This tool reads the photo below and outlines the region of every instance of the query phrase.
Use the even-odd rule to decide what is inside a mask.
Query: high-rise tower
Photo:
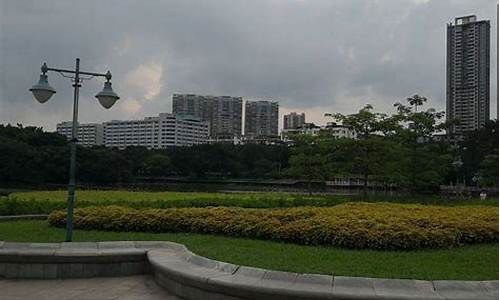
[[[463,136],[467,131],[471,131],[479,128],[485,124],[489,119],[490,111],[490,22],[487,20],[477,21],[475,15],[456,18],[454,24],[450,23],[447,26],[447,93],[446,110],[448,119],[456,118],[461,122],[457,125],[453,126],[451,133],[457,136]]]
[[[220,96],[206,96],[190,94],[173,94],[172,110],[174,114],[188,114],[210,123],[210,136],[213,138],[231,138],[241,136],[242,132],[242,97]]]
[[[266,101],[246,101],[245,106],[245,136],[250,137],[278,137],[278,124],[279,106],[278,102]]]
[[[298,114],[294,112],[292,112],[292,113],[284,115],[284,118],[283,129],[294,129],[299,128],[305,124],[305,113]]]

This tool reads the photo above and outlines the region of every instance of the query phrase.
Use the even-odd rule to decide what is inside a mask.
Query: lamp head
[[[35,99],[41,103],[44,103],[50,99],[52,95],[56,93],[55,89],[50,86],[48,82],[47,75],[44,73],[40,75],[40,77],[39,82],[31,87],[28,91],[31,91]]]
[[[104,87],[102,91],[98,93],[95,97],[98,99],[100,103],[104,108],[108,109],[113,106],[115,102],[119,99],[119,97],[112,89],[111,82],[108,81],[104,83]]]

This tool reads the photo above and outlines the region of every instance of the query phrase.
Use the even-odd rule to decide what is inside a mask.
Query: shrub
[[[314,196],[310,197],[299,194],[275,193],[208,193],[186,192],[141,192],[119,191],[101,191],[88,190],[84,191],[76,191],[75,207],[104,206],[115,205],[139,209],[146,208],[204,207],[219,206],[254,208],[263,208],[309,206],[330,206],[347,201],[346,197],[330,196]],[[67,191],[41,191],[38,192],[14,193],[0,200],[0,215],[9,215],[43,213],[48,214],[54,210],[66,208]]]
[[[103,207],[92,207],[76,209],[74,215],[74,227],[89,230],[137,231],[142,232],[184,232],[218,234],[236,237],[246,237],[298,243],[310,245],[330,245],[349,248],[364,249],[408,250],[413,249],[454,247],[463,244],[485,243],[498,241],[498,212],[496,208],[475,206],[461,207],[449,207],[380,203],[347,203],[331,207],[311,207],[276,209],[250,209],[231,207],[148,209],[139,210],[115,206]],[[51,213],[49,217],[49,225],[61,227],[65,225],[66,211],[59,210]]]
[[[377,202],[413,203],[443,205],[485,205],[498,206],[498,199],[491,199],[486,201],[478,200],[452,200],[429,196],[387,196],[375,195],[369,198],[353,195],[349,196],[343,195],[315,195],[310,197],[302,194],[293,194],[269,192],[249,193],[214,193],[192,192],[136,192],[115,190],[111,191],[89,190],[77,190],[76,195],[75,207],[82,207],[115,205],[139,209],[150,208],[210,207],[215,206],[255,208],[301,207],[306,206],[326,207],[354,201]],[[66,208],[67,191],[39,191],[37,192],[13,193],[6,197],[0,198],[0,215],[37,214],[48,214],[54,210]]]

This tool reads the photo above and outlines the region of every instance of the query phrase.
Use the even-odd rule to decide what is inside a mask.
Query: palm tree
[[[427,99],[428,98],[421,96],[420,96],[417,94],[414,95],[414,96],[407,98],[407,102],[408,101],[410,105],[415,107],[415,112],[419,111],[418,110],[418,106],[422,106],[425,101],[426,103]]]

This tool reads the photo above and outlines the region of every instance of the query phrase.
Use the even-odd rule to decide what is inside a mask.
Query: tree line
[[[292,149],[290,174],[298,178],[304,178],[310,182],[314,180],[326,180],[333,177],[356,177],[362,180],[365,192],[370,184],[377,184],[381,186],[394,186],[414,193],[434,191],[442,184],[494,187],[498,186],[498,121],[489,121],[483,128],[469,133],[462,139],[452,136],[436,138],[437,134],[450,130],[452,126],[458,124],[460,120],[444,120],[444,113],[431,108],[424,110],[422,108],[427,100],[424,96],[415,95],[406,99],[408,103],[394,103],[395,111],[392,115],[375,112],[371,105],[367,105],[356,113],[348,115],[338,114],[332,115],[333,119],[355,130],[357,134],[357,139],[334,139],[326,133],[315,137],[309,136],[295,136],[296,146]]]
[[[221,144],[210,144],[149,150],[143,147],[129,147],[125,149],[107,148],[103,146],[87,147],[77,147],[77,180],[81,183],[88,183],[101,185],[117,183],[126,184],[143,177],[158,178],[173,176],[195,178],[239,178],[258,179],[295,178],[306,182],[321,181],[339,177],[360,178],[366,190],[369,184],[386,185],[414,192],[434,191],[442,184],[462,184],[492,187],[498,185],[498,120],[490,121],[482,128],[467,135],[463,141],[435,140],[434,135],[447,129],[457,121],[443,122],[444,114],[433,109],[422,109],[426,101],[425,97],[416,95],[407,99],[407,103],[395,103],[395,112],[391,115],[376,112],[371,105],[367,105],[356,113],[348,115],[336,114],[332,115],[333,120],[356,131],[358,139],[334,138],[326,132],[315,136],[299,135],[291,136],[292,144],[249,144],[243,145]],[[25,127],[0,124],[0,185],[37,185],[50,183],[63,184],[68,182],[69,150],[66,138],[56,133],[45,132],[40,127]]]
[[[290,150],[286,145],[265,145],[255,144],[243,145],[221,144],[204,144],[188,147],[172,147],[165,149],[148,149],[144,147],[128,147],[124,149],[108,148],[103,146],[85,147],[77,146],[77,181],[81,183],[105,184],[114,183],[129,183],[138,178],[145,177],[158,178],[172,176],[199,178],[207,177],[226,178],[282,178],[288,166]],[[16,126],[8,125],[0,125],[0,184],[5,185],[32,185],[51,183],[62,184],[67,183],[69,174],[69,149],[66,137],[55,133],[46,132],[40,127],[24,127],[20,123]]]

